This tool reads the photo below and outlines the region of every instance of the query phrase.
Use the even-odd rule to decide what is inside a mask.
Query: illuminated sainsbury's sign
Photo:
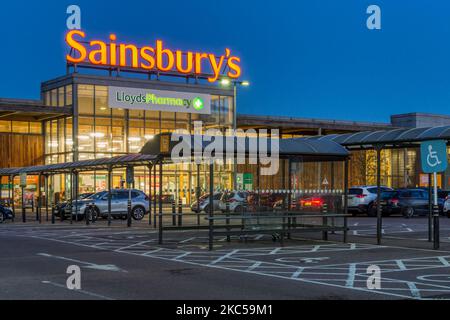
[[[211,99],[210,95],[195,93],[181,92],[158,90],[134,88],[116,87],[110,86],[108,90],[108,103],[111,108],[136,109],[157,111],[178,112],[202,114],[211,114]]]
[[[109,37],[109,43],[98,40],[85,41],[86,35],[84,31],[78,30],[71,30],[66,35],[66,42],[72,50],[72,54],[66,56],[67,62],[75,64],[80,63],[89,63],[95,65],[104,66],[125,67],[150,71],[169,72],[176,72],[187,75],[208,75],[207,77],[209,82],[214,82],[218,80],[220,76],[226,76],[232,79],[238,79],[241,75],[240,58],[232,55],[230,49],[226,49],[224,54],[218,56],[214,54],[188,51],[172,50],[165,47],[163,41],[157,40],[154,46],[149,46],[137,47],[136,45],[117,42],[117,36],[111,33]]]

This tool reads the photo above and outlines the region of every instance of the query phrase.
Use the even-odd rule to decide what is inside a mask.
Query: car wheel
[[[204,211],[207,215],[209,212],[209,208],[210,208],[208,204],[206,207],[205,205]]]
[[[404,209],[403,216],[408,219],[413,217],[415,213],[415,211],[413,207],[408,207]]]
[[[96,208],[87,208],[85,212],[85,219],[87,214],[87,219],[91,222],[95,222],[98,218],[99,214],[99,210]]]
[[[133,207],[132,214],[133,219],[139,221],[143,219],[145,215],[145,209],[143,207],[139,206],[138,206],[134,208]]]

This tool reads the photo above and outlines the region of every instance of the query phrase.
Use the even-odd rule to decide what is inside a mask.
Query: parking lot
[[[383,246],[377,246],[375,236],[376,232],[375,219],[365,217],[356,217],[349,220],[349,243],[341,243],[341,234],[330,235],[330,242],[323,242],[319,233],[297,235],[282,247],[266,235],[254,235],[245,239],[235,237],[229,244],[225,238],[216,239],[215,251],[208,251],[206,232],[180,231],[168,233],[163,246],[157,245],[157,231],[143,222],[135,223],[132,228],[126,228],[125,222],[117,221],[109,229],[104,221],[88,226],[81,222],[70,225],[68,221],[52,225],[45,223],[7,223],[0,225],[0,236],[3,253],[0,259],[0,272],[2,276],[0,299],[165,299],[364,299],[450,299],[450,219],[441,218],[441,250],[431,250],[432,244],[428,242],[427,218],[406,219],[393,217],[384,219]],[[82,290],[72,291],[66,288],[66,267],[75,264],[82,268]],[[373,264],[381,268],[381,289],[367,289],[368,276],[367,268]]]

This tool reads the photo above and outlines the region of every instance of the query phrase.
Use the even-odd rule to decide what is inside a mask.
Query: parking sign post
[[[435,141],[426,141],[421,143],[421,156],[422,170],[426,173],[433,174],[434,189],[433,206],[433,249],[438,250],[440,246],[439,213],[437,178],[437,173],[446,171],[448,165],[447,154],[447,146],[446,141],[442,140],[437,140]]]
[[[26,221],[26,216],[25,197],[25,189],[27,185],[27,174],[25,173],[21,173],[20,176],[21,197],[22,207],[22,220],[24,224]]]

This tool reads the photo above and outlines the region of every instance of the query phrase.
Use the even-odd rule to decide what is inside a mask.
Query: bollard
[[[172,225],[175,226],[176,226],[176,203],[174,198],[172,201]]]
[[[328,213],[328,207],[327,203],[324,203],[322,207],[322,214],[324,214],[324,215]],[[324,216],[323,219],[323,224],[324,228],[327,228],[328,226],[328,220],[326,216]],[[323,231],[323,240],[326,241],[328,240],[328,231],[324,230],[326,231]]]
[[[178,226],[182,226],[182,199],[180,198],[178,202]]]
[[[433,225],[434,233],[433,231],[434,239],[434,250],[438,250],[440,247],[440,235],[439,212],[439,207],[436,205],[434,205],[433,208]]]
[[[51,223],[54,224],[55,224],[55,216],[54,212],[55,214],[55,208],[53,204],[51,207]]]
[[[89,203],[87,207],[87,209],[85,215],[85,219],[86,225],[89,225],[89,215],[92,214],[92,203]]]
[[[66,207],[62,210],[60,212],[60,221],[62,222],[65,218],[65,214],[66,210],[69,210],[71,214],[71,220],[72,218],[72,212],[71,205],[68,203]],[[56,212],[57,206],[55,205],[54,209],[56,214]]]

